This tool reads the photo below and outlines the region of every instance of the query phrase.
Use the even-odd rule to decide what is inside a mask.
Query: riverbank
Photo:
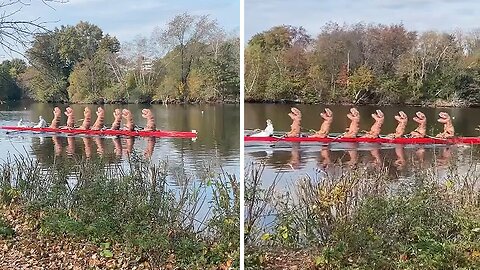
[[[245,231],[247,269],[374,269],[475,269],[480,267],[480,221],[478,168],[473,164],[467,172],[461,170],[453,164],[448,174],[443,176],[437,175],[435,167],[424,168],[408,179],[395,180],[382,168],[373,170],[361,167],[356,170],[345,170],[336,178],[326,175],[307,176],[297,180],[293,187],[283,192],[276,191],[276,181],[266,187],[263,183],[272,181],[262,178],[263,167],[253,166],[246,168]]]
[[[172,100],[151,100],[135,101],[121,100],[113,101],[103,100],[99,100],[92,102],[51,102],[53,103],[45,102],[39,102],[32,99],[8,100],[4,101],[0,100],[0,104],[6,104],[10,102],[21,102],[34,103],[57,104],[94,104],[98,105],[109,104],[120,104],[124,105],[131,104],[150,104],[173,105],[197,105],[210,104],[214,105],[225,104],[240,104],[240,100],[238,96],[237,98],[230,98],[222,100],[206,101],[190,101],[184,102],[186,101]]]
[[[0,166],[0,255],[3,259],[0,267],[6,265],[20,269],[55,266],[64,269],[83,269],[87,267],[106,269],[208,269],[212,268],[227,269],[231,266],[239,266],[239,183],[235,176],[220,172],[205,172],[211,176],[207,182],[193,183],[190,178],[172,171],[166,162],[152,163],[133,155],[126,165],[106,165],[102,159],[72,159],[72,164],[65,166],[60,164],[44,165],[35,160],[19,156],[12,157]],[[184,184],[178,188],[170,186],[171,181]]]
[[[245,103],[258,104],[306,104],[330,106],[336,105],[349,106],[405,106],[418,107],[441,108],[476,108],[480,107],[480,103],[472,103],[470,102],[457,100],[455,101],[442,100],[440,99],[432,101],[426,101],[419,103],[411,103],[407,102],[403,103],[373,102],[369,103],[359,103],[337,102],[322,102],[316,101],[312,102],[300,100],[285,100],[280,100],[269,101],[249,100],[245,100]]]

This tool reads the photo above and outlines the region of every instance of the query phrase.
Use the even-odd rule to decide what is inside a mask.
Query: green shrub
[[[480,230],[480,213],[467,213],[463,210],[458,208],[448,199],[443,191],[433,186],[420,186],[410,193],[402,193],[389,197],[370,197],[363,202],[354,216],[350,219],[337,225],[329,241],[317,259],[317,263],[320,268],[330,268],[343,269],[347,268],[394,269],[412,269],[420,267],[424,269],[456,269],[464,267],[480,266],[479,257],[471,256],[472,252],[480,250],[480,234],[472,235],[472,231]]]

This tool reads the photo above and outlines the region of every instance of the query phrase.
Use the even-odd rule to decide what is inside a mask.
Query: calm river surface
[[[266,185],[276,177],[281,177],[280,185],[287,185],[289,181],[295,181],[307,175],[313,177],[322,174],[336,174],[345,169],[353,169],[363,166],[374,169],[386,168],[391,175],[400,179],[407,177],[415,170],[430,168],[437,168],[440,174],[447,174],[449,166],[453,165],[468,168],[473,164],[480,164],[480,148],[475,146],[456,145],[452,146],[438,145],[395,145],[336,143],[328,145],[307,143],[279,143],[273,144],[253,143],[245,142],[245,164],[248,166],[252,164],[265,164],[265,170],[263,176]],[[408,132],[414,129],[417,125],[411,119],[416,111],[421,111],[427,116],[428,128],[428,134],[438,134],[444,127],[437,121],[439,112],[444,111],[453,116],[456,133],[460,136],[480,136],[479,132],[474,129],[480,124],[480,108],[432,108],[397,106],[380,107],[374,106],[358,106],[361,116],[361,130],[369,130],[374,121],[370,115],[377,109],[381,109],[385,115],[385,122],[382,128],[382,134],[394,132],[397,122],[393,117],[402,109],[409,117]],[[265,128],[265,119],[271,119],[276,131],[286,131],[290,129],[291,120],[288,115],[292,104],[245,104],[245,129]],[[319,130],[321,122],[320,114],[326,106],[322,105],[294,105],[302,111],[302,131],[307,132],[311,129]],[[333,111],[334,115],[331,132],[338,133],[343,132],[350,122],[346,116],[351,106],[328,106]]]
[[[194,141],[190,139],[168,138],[163,138],[89,137],[69,137],[61,135],[56,136],[27,133],[20,133],[8,134],[4,130],[0,131],[0,159],[3,163],[12,154],[28,155],[37,159],[47,165],[67,159],[81,156],[88,158],[101,156],[107,159],[111,164],[124,162],[131,153],[158,161],[168,161],[169,167],[179,170],[196,179],[202,179],[206,172],[221,172],[221,169],[231,174],[239,175],[239,105],[161,105],[136,104],[132,105],[103,105],[106,117],[105,122],[107,126],[111,125],[113,118],[112,113],[117,108],[127,108],[133,113],[135,123],[140,126],[145,125],[145,120],[141,116],[141,109],[149,107],[155,115],[157,129],[180,131],[198,130],[198,138]],[[39,103],[7,103],[0,106],[0,126],[9,125],[17,125],[18,120],[22,117],[24,122],[37,122],[40,114],[50,123],[52,116],[52,111],[55,105]],[[83,119],[83,110],[85,106],[89,106],[92,111],[92,123],[96,117],[95,112],[98,105],[72,105],[76,120]],[[66,118],[64,114],[61,123],[65,124]],[[66,105],[57,105],[64,111]],[[80,125],[81,121],[76,122]]]

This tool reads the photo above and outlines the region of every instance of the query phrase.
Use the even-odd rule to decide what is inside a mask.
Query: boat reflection
[[[348,155],[349,157],[349,159],[346,163],[349,167],[353,168],[357,165],[358,161],[358,153],[357,148],[352,148],[354,149],[347,150]],[[356,145],[358,148],[358,144],[353,144]]]
[[[60,156],[62,153],[62,146],[58,137],[59,136],[52,136],[52,140],[54,145],[54,150],[55,156]]]
[[[291,157],[288,163],[292,169],[299,169],[301,164],[300,158],[301,160],[300,151],[300,143],[294,143],[293,145],[292,143]]]
[[[154,152],[156,142],[155,138],[138,138],[138,145],[136,145],[136,141],[134,137],[113,137],[109,138],[103,137],[84,137],[62,136],[53,136],[49,137],[35,138],[32,141],[32,150],[36,157],[42,162],[48,164],[53,164],[55,158],[83,156],[88,159],[98,156],[99,157],[106,158],[114,162],[118,162],[123,158],[129,157],[136,150],[146,158],[151,159]],[[52,148],[54,156],[50,156],[52,152]]]
[[[318,158],[317,166],[322,168],[325,169],[332,163],[330,156],[330,151],[328,147],[329,146],[325,146],[321,148],[319,157]]]
[[[326,171],[348,168],[353,170],[361,166],[377,170],[386,169],[393,175],[399,176],[415,169],[421,169],[433,165],[439,168],[445,168],[450,166],[452,159],[458,155],[459,147],[443,145],[436,146],[414,145],[399,145],[365,144],[353,143],[338,145],[326,145],[306,146],[299,143],[291,143],[293,144],[273,147],[268,145],[264,146],[250,147],[245,147],[245,153],[247,158],[247,162],[253,162],[259,164],[264,164],[269,169],[277,172],[290,170],[307,172],[311,169]],[[462,153],[469,147],[460,147]]]
[[[135,138],[133,137],[126,137],[124,138],[123,138],[125,146],[125,148],[123,148],[123,155],[129,157],[132,153],[135,140]]]
[[[152,156],[154,149],[154,147],[156,143],[156,138],[152,137],[149,137],[145,138],[147,142],[147,145],[144,151],[144,157],[148,159],[150,159]]]
[[[405,168],[406,164],[405,154],[404,147],[403,145],[396,145],[395,147],[395,151],[396,159],[394,162],[394,166],[395,166],[397,170],[402,170]]]
[[[122,149],[122,145],[121,141],[119,137],[116,137],[112,138],[112,139],[114,147],[114,153],[117,158],[121,158],[123,152]]]
[[[92,157],[91,144],[91,138],[83,137],[82,139],[84,147],[84,153],[87,158],[91,158]],[[76,153],[72,152],[74,153],[67,152],[68,155],[72,156]],[[70,141],[70,138],[68,138],[67,141]],[[74,138],[71,138],[72,141],[74,141]]]
[[[93,139],[97,148],[97,154],[101,157],[103,157],[104,153],[105,149],[104,151],[104,140],[101,139],[103,138],[95,137]]]
[[[71,137],[67,137],[67,146],[66,153],[69,155],[74,155],[75,153],[75,138]]]
[[[447,167],[450,165],[452,158],[452,151],[450,147],[446,147],[442,149],[441,154],[438,158],[437,161],[438,164],[443,167]]]

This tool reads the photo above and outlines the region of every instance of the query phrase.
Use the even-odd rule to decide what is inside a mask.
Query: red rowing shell
[[[27,131],[47,133],[62,133],[76,135],[111,136],[130,136],[153,137],[165,137],[188,138],[197,138],[197,132],[195,131],[188,132],[176,131],[164,131],[160,130],[152,131],[137,131],[115,130],[90,130],[68,129],[42,128],[25,127],[11,126],[2,126],[1,129],[17,131]]]
[[[431,138],[433,137],[421,138],[397,138],[393,139],[385,138],[323,138],[297,137],[286,138],[272,137],[257,137],[245,136],[244,139],[245,142],[269,142],[267,143],[276,142],[308,142],[331,143],[339,142],[340,143],[379,143],[402,144],[480,144],[480,137],[458,137],[449,139]]]

